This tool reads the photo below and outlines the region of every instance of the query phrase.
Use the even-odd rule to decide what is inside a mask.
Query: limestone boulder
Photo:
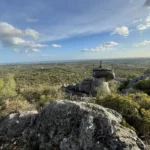
[[[96,105],[83,102],[74,102],[59,100],[49,105],[38,114],[33,112],[27,113],[27,112],[19,114],[12,114],[9,116],[0,120],[0,148],[5,150],[10,149],[14,149],[18,150],[22,149],[29,150],[146,150],[145,146],[141,140],[136,136],[135,132],[121,125],[122,120],[122,116],[120,114],[113,110]]]
[[[105,78],[95,78],[91,79],[87,79],[81,82],[82,83],[77,83],[75,86],[71,85],[68,86],[63,88],[64,91],[68,93],[71,93],[73,96],[74,94],[79,95],[86,94],[88,96],[96,96],[97,92],[99,88],[103,88],[104,87],[107,91],[107,93],[110,93],[110,91],[108,83]]]
[[[87,79],[83,81],[82,82],[75,85],[75,91],[83,93],[90,94],[91,92],[91,90],[92,86],[91,88],[92,83],[92,79]]]
[[[101,106],[86,103],[82,102],[78,103],[77,102],[61,101],[57,101],[50,105],[45,108],[40,115],[36,122],[35,126],[31,126],[33,127],[26,131],[28,135],[26,139],[27,147],[29,150],[34,148],[42,150],[47,150],[51,149],[60,150],[119,150],[142,150],[146,149],[143,143],[132,130],[126,128],[121,125],[122,120],[122,116],[115,111]]]

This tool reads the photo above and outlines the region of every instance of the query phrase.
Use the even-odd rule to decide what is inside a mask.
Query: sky
[[[0,0],[0,63],[32,62],[43,61],[68,60],[95,59],[120,58],[150,57],[150,0]]]

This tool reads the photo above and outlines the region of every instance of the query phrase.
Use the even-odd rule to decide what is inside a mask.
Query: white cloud
[[[135,47],[140,47],[150,45],[150,41],[145,40],[145,41],[132,45]]]
[[[36,31],[32,29],[26,29],[24,32],[24,33],[26,36],[30,36],[35,40],[37,40],[39,37],[39,33]]]
[[[11,37],[13,38],[3,39],[2,40],[2,45],[5,47],[17,47],[21,48],[22,47],[37,48],[42,48],[47,47],[47,45],[37,44],[36,43],[32,41],[28,41],[21,38],[15,37]]]
[[[48,47],[48,45],[40,44],[32,43],[31,47],[36,48],[41,48]]]
[[[27,49],[26,48],[25,53],[31,53],[40,52],[40,50],[38,49]]]
[[[107,42],[99,45],[95,48],[88,49],[86,48],[82,51],[84,52],[93,52],[106,51],[116,50],[116,48],[113,48],[118,45],[118,43],[111,41],[112,42]]]
[[[133,20],[133,23],[137,23],[142,22],[143,19],[141,18],[139,19]]]
[[[45,28],[43,31],[46,36],[44,38],[44,35],[42,41],[54,41],[56,40],[68,38],[76,36],[84,36],[96,34],[100,34],[104,32],[109,32],[113,30],[117,27],[125,26],[129,27],[132,26],[133,28],[133,20],[137,19],[138,18],[142,18],[147,15],[148,10],[144,8],[143,9],[144,0],[133,0],[132,4],[128,2],[129,0],[125,1],[119,0],[112,1],[108,0],[105,0],[101,5],[101,1],[97,1],[93,5],[91,0],[90,2],[90,6],[89,3],[86,3],[86,0],[83,0],[85,5],[87,4],[87,8],[82,6],[81,12],[80,15],[74,14],[68,12],[68,14],[66,18],[65,16],[63,22],[61,21],[60,16],[63,13],[59,10],[53,14],[57,14],[55,16],[56,24],[50,21],[48,25],[47,23],[48,28]],[[74,3],[70,5],[74,8],[75,6],[73,5]],[[59,12],[59,16],[58,18],[58,14]]]
[[[0,22],[0,41],[3,47],[6,47],[11,48],[16,52],[24,51],[29,53],[30,52],[38,52],[37,48],[43,48],[47,46],[47,45],[40,44],[35,42],[34,40],[37,40],[39,37],[39,33],[36,31],[32,29],[21,30],[17,28],[16,28],[9,24],[5,22]],[[29,40],[30,36],[32,39]]]
[[[137,29],[141,31],[145,30],[150,28],[150,15],[146,17],[145,22],[144,24],[141,24],[137,26]]]
[[[114,30],[112,34],[118,34],[124,36],[128,36],[130,32],[128,28],[129,27],[123,26],[122,27],[118,27]]]
[[[0,25],[0,37],[7,37],[22,36],[23,34],[23,32],[19,29],[16,28],[9,24],[5,22],[1,22]]]
[[[35,23],[39,21],[38,19],[34,18],[27,18],[25,21],[29,23]]]
[[[21,36],[25,36],[32,37],[34,39],[38,39],[39,37],[39,33],[36,31],[32,29],[21,30],[17,28],[16,28],[9,24],[5,22],[0,22],[0,37],[7,37],[5,38],[10,37]]]
[[[51,46],[55,48],[61,48],[63,46],[56,44],[52,44]]]
[[[141,24],[137,26],[137,29],[142,31],[143,30],[149,29],[150,28],[150,24]]]

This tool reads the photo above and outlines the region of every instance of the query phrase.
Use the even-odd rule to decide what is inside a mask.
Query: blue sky
[[[59,60],[91,59],[114,58],[139,57],[150,57],[150,0],[73,0],[8,0],[0,0],[0,63],[23,62],[48,61]]]

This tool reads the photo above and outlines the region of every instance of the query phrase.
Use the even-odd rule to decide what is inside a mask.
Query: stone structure
[[[0,119],[0,149],[14,149],[19,150],[23,149],[28,150],[146,150],[145,146],[143,143],[131,129],[126,128],[121,125],[122,120],[122,116],[115,111],[98,105],[81,102],[60,101],[53,102],[53,103],[49,105],[39,114],[35,112],[31,112],[18,114],[11,114],[10,116]]]
[[[114,79],[115,77],[115,75],[113,71],[108,69],[99,68],[95,68],[94,70],[93,68],[93,77],[96,78],[105,78],[106,81],[109,81]]]
[[[100,65],[99,68],[102,68],[102,61],[100,61]]]
[[[102,68],[102,62],[100,62],[100,67],[98,68],[93,69],[93,79],[86,79],[80,83],[78,83],[75,85],[70,85],[66,87],[62,87],[62,89],[66,92],[70,94],[84,96],[82,95],[91,96],[95,96],[97,93],[98,88],[104,86],[105,86],[108,91],[106,92],[110,92],[108,84],[108,81],[110,81],[114,79],[115,78],[115,74],[114,74],[113,70],[105,69]]]

